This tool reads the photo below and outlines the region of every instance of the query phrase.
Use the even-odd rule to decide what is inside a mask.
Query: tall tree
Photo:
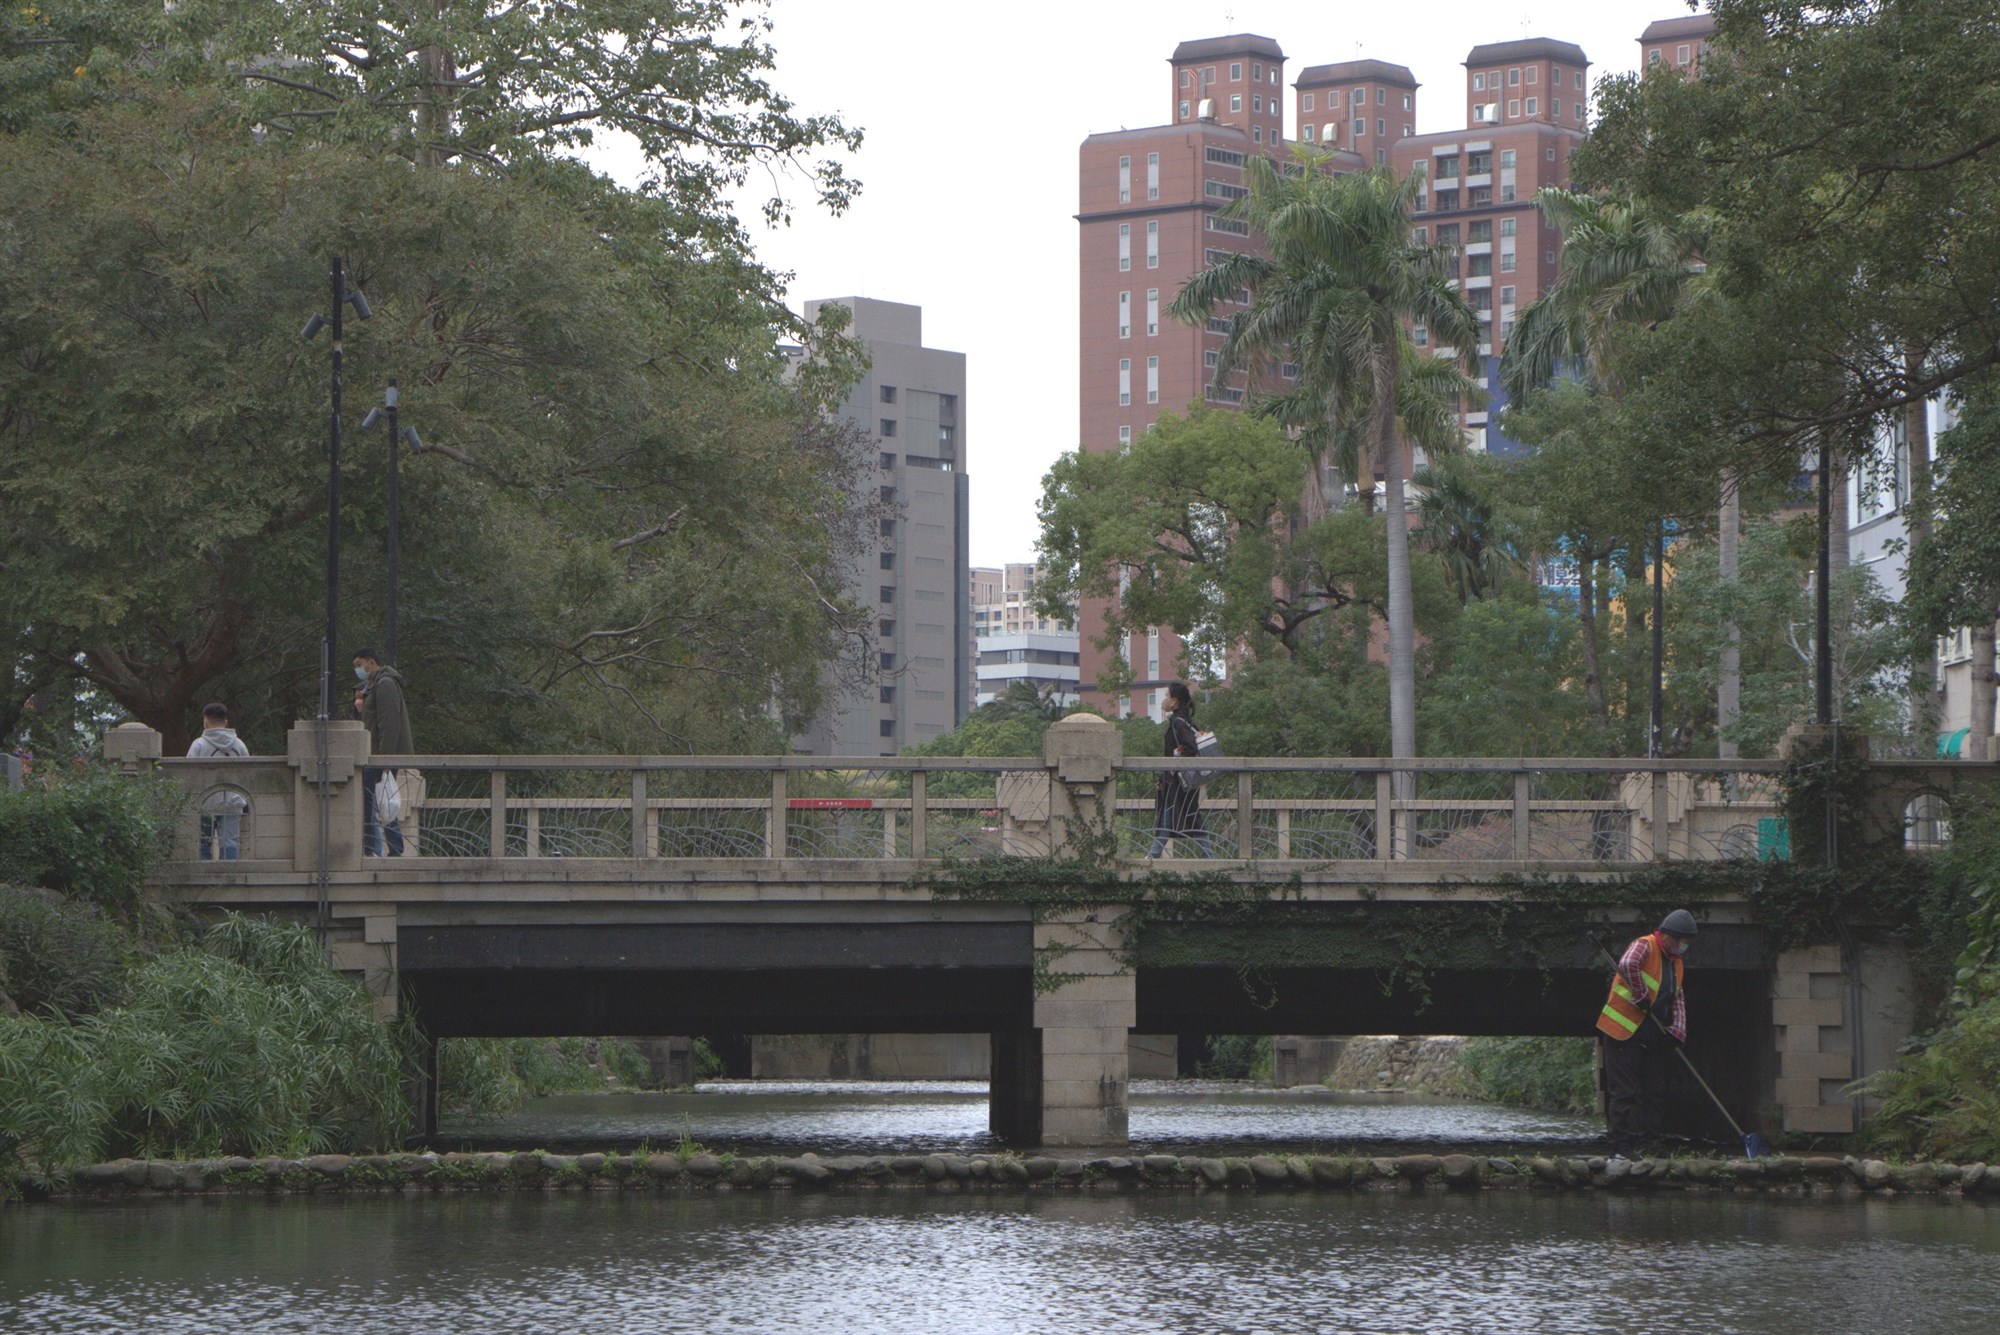
[[[1417,175],[1400,180],[1385,167],[1333,176],[1324,156],[1303,149],[1285,169],[1259,156],[1245,162],[1246,195],[1229,207],[1261,239],[1269,254],[1236,253],[1193,276],[1171,306],[1176,318],[1196,324],[1247,289],[1250,305],[1236,315],[1220,352],[1218,373],[1250,366],[1272,384],[1280,361],[1297,368],[1292,389],[1261,399],[1255,410],[1297,430],[1312,462],[1306,516],[1313,514],[1328,450],[1346,429],[1366,444],[1357,481],[1367,492],[1377,471],[1385,482],[1391,752],[1394,759],[1416,756],[1415,651],[1403,445],[1407,438],[1440,453],[1463,447],[1455,416],[1459,393],[1472,391],[1462,373],[1480,341],[1476,315],[1456,288],[1455,250],[1414,240],[1409,216],[1424,182]],[[1453,352],[1457,364],[1415,353],[1407,327],[1423,324],[1436,350]],[[1446,376],[1452,392],[1440,393],[1437,382]]]

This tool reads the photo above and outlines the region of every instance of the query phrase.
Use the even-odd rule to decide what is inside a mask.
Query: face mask
[[[365,682],[368,678],[368,673],[365,667],[357,665],[353,668],[355,676],[358,681]]]
[[[1688,948],[1689,943],[1684,940],[1674,944],[1669,947],[1670,953],[1680,957],[1685,954]]]

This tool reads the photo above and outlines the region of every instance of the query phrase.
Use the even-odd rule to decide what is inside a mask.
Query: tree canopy
[[[340,252],[376,317],[348,323],[343,474],[344,638],[376,639],[383,610],[384,440],[357,427],[392,376],[427,449],[403,461],[403,654],[425,749],[767,747],[783,734],[769,704],[810,710],[830,662],[861,662],[869,617],[841,594],[837,572],[875,530],[872,506],[849,484],[871,457],[859,433],[825,417],[853,365],[836,321],[803,328],[780,305],[775,279],[745,251],[719,193],[748,163],[826,138],[758,80],[768,49],[719,39],[722,5],[444,5],[392,42],[399,6],[190,3],[173,6],[55,0],[37,11],[8,11],[0,47],[0,477],[0,624],[15,650],[16,687],[86,681],[181,744],[205,698],[227,698],[261,748],[315,701],[325,516],[326,344],[297,337],[307,315],[326,308],[327,255]],[[666,120],[664,97],[727,143],[653,129],[651,182],[624,190],[562,155],[586,129],[635,113]],[[410,150],[427,107],[386,90],[440,50],[454,51],[448,153]],[[630,91],[613,109],[532,75],[555,40],[583,44],[590,41],[629,49],[579,62],[574,78]],[[823,354],[796,376],[777,346],[784,334]],[[248,54],[304,51],[307,37],[333,44],[321,58]],[[554,106],[604,113],[545,124]]]

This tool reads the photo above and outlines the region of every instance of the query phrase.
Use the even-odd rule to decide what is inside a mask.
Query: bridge
[[[319,923],[336,966],[362,978],[385,1017],[407,1009],[432,1042],[419,1119],[435,1130],[436,1039],[466,1036],[878,1033],[990,1034],[993,1131],[1020,1144],[1124,1144],[1129,1043],[1134,1035],[1200,1033],[1589,1034],[1607,972],[1587,932],[1614,946],[1653,923],[1620,884],[1644,869],[1786,855],[1777,762],[1610,759],[1220,759],[1204,793],[1211,858],[1187,840],[1148,860],[1157,772],[1189,762],[1123,755],[1115,727],[1080,714],[1051,726],[1041,757],[372,756],[358,722],[301,723],[280,757],[162,759],[159,734],[129,723],[107,737],[106,755],[129,772],[162,769],[189,793],[160,892],[197,912],[236,909]],[[1772,1130],[1843,1134],[1858,1115],[1844,1085],[1889,1063],[1913,1022],[1908,970],[1883,924],[1856,924],[1846,940],[1776,948],[1748,902],[1722,891],[1690,898],[1704,925],[1692,962],[1693,1058],[1742,1118]],[[1950,803],[1994,778],[1995,765],[1875,761],[1866,811],[1843,839],[1922,848],[1948,838]],[[364,768],[395,770],[406,797],[401,856],[363,853]],[[236,860],[202,846],[201,803],[226,792],[243,808]],[[1677,1091],[1670,1125],[1691,1134],[1728,1134],[1691,1083]]]

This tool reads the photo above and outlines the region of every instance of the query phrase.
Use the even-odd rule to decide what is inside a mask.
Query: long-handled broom
[[[1675,1040],[1649,1008],[1644,1017],[1653,1023],[1668,1038],[1673,1050],[1683,1063],[1687,1070],[1741,1140],[1745,1157],[1751,1159],[1774,1155],[1775,1151],[1761,1134],[1754,1132],[1745,1132],[1710,1086],[1700,1075],[1680,1044]],[[1615,970],[1618,966],[1618,960],[1602,943],[1591,938],[1594,945]]]

